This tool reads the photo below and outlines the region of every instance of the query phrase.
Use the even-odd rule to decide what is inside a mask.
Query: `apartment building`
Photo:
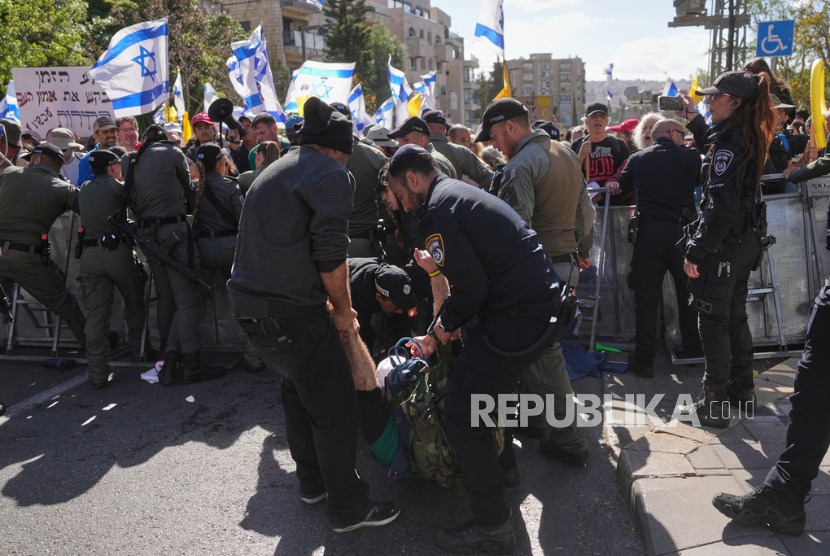
[[[541,95],[551,97],[552,109],[558,120],[563,126],[572,126],[579,123],[583,114],[586,100],[585,70],[583,61],[578,57],[570,57],[566,59],[553,59],[550,53],[530,54],[529,58],[521,58],[507,61],[508,77],[514,96]]]

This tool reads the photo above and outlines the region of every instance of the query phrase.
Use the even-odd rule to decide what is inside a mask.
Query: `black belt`
[[[367,231],[355,233],[353,234],[349,234],[350,239],[371,239],[371,232],[372,231],[368,230]]]
[[[25,252],[32,254],[42,254],[42,247],[38,247],[32,246],[25,244],[8,241],[4,240],[0,240],[3,249],[20,251]]]
[[[575,262],[576,255],[572,254],[565,254],[563,255],[549,256],[549,259],[552,264],[557,264],[571,262]]]
[[[234,230],[226,230],[228,231],[214,232],[213,231],[207,232],[200,232],[197,234],[197,238],[218,239],[216,238],[228,237],[237,235],[238,232]]]
[[[148,228],[151,224],[155,224],[158,226],[170,224],[175,224],[183,222],[186,222],[186,216],[180,216],[176,216],[161,218],[145,218],[139,219],[137,223],[139,228]]]
[[[101,245],[101,239],[85,239],[84,242],[84,247],[96,247]],[[127,243],[123,236],[119,236],[120,242],[119,240],[119,245],[122,243]]]

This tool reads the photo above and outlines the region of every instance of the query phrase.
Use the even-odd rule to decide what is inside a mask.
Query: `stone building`
[[[564,126],[578,125],[583,115],[586,99],[585,70],[583,61],[578,57],[563,59],[553,59],[550,53],[544,54],[531,54],[528,59],[522,58],[507,61],[509,82],[514,96],[541,95],[551,97],[552,109],[558,120]]]

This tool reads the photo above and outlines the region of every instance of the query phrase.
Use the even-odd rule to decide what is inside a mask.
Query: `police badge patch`
[[[510,206],[513,207],[516,202],[517,198],[515,191],[511,188],[506,188],[501,190],[500,195],[499,195],[502,200]]]
[[[729,166],[734,156],[732,152],[725,150],[720,150],[715,154],[713,162],[713,168],[717,176],[722,176]]]
[[[443,240],[440,234],[434,234],[427,239],[425,243],[427,250],[438,265],[443,266],[445,250],[444,249]]]

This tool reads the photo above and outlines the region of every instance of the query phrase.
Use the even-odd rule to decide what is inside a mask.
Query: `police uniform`
[[[534,230],[557,275],[574,287],[578,284],[579,273],[576,262],[578,240],[585,240],[585,251],[589,250],[594,211],[577,157],[571,152],[551,139],[545,130],[530,131],[520,140],[510,161],[504,166],[498,195]],[[572,398],[573,392],[561,347],[557,341],[522,375],[521,393],[540,395],[544,400],[548,394],[552,394],[556,419],[565,420],[567,400]],[[588,457],[587,440],[574,419],[567,427],[550,429],[550,438],[541,447],[547,456],[583,464]],[[528,115],[527,109],[515,99],[500,99],[490,104],[483,116],[483,126],[475,140],[479,142],[489,139],[490,127],[497,122]],[[529,417],[527,433],[540,437],[544,434],[545,418],[543,414]]]
[[[151,236],[162,241],[167,240],[170,247],[169,255],[196,271],[200,271],[200,261],[194,238],[186,217],[184,198],[193,195],[185,156],[179,148],[165,142],[166,133],[155,125],[145,131],[144,142],[136,157],[127,155],[128,172],[124,190],[133,203],[132,209],[137,219],[137,232],[143,236]],[[176,378],[172,377],[179,354],[184,358],[184,383],[216,378],[224,373],[204,367],[199,360],[199,315],[202,295],[197,286],[186,277],[148,257],[158,297],[158,323],[160,336],[166,340],[165,368],[160,373],[160,383],[173,384]]]
[[[472,394],[498,395],[511,392],[522,374],[552,344],[552,340],[541,340],[556,309],[560,293],[559,280],[537,240],[536,233],[507,205],[486,192],[440,174],[431,183],[424,204],[418,213],[417,229],[421,244],[430,254],[450,283],[450,293],[440,312],[442,330],[448,334],[465,325],[466,340],[450,383],[444,409],[444,419],[447,437],[460,463],[477,524],[485,528],[505,525],[510,515],[504,496],[505,479],[502,470],[516,469],[510,429],[505,430],[505,449],[497,459],[491,429],[471,426]],[[408,145],[397,151],[393,159],[424,150]]]
[[[387,159],[381,152],[360,142],[355,135],[353,149],[345,167],[352,173],[356,183],[353,209],[349,221],[349,232],[350,242],[348,252],[349,257],[376,257],[382,254],[383,238],[378,236],[378,213],[374,190],[378,180],[378,174],[386,163]]]
[[[51,311],[65,320],[76,339],[83,346],[87,345],[84,331],[85,319],[76,300],[66,289],[66,277],[44,250],[48,248],[48,232],[55,220],[68,209],[78,212],[78,189],[60,178],[58,173],[48,164],[43,163],[28,167],[8,167],[0,176],[0,260],[0,284],[7,292],[11,292],[13,283],[17,283]],[[63,162],[63,155],[58,147],[50,143],[45,143],[33,148],[32,155],[45,154]]]
[[[667,270],[674,280],[679,313],[679,325],[686,357],[701,357],[702,353],[697,327],[697,312],[688,305],[687,278],[683,268],[683,253],[675,247],[683,234],[683,227],[697,217],[693,193],[700,180],[701,159],[697,150],[678,145],[668,137],[659,137],[651,147],[632,154],[622,172],[619,181],[622,193],[627,194],[636,190],[639,225],[637,238],[634,244],[629,285],[633,288],[636,305],[636,326],[634,355],[629,360],[634,371],[643,376],[654,375],[652,371],[658,319],[658,308],[662,299],[662,284]]]
[[[430,142],[434,147],[434,149],[449,160],[454,169],[455,176],[449,176],[461,179],[466,176],[486,191],[489,187],[493,173],[471,150],[461,145],[457,145],[451,142],[445,133],[430,132],[429,137]],[[428,124],[435,123],[446,125],[446,120],[441,111],[431,110],[423,113],[423,121]]]
[[[416,116],[411,116],[402,123],[399,128],[388,134],[389,139],[397,139],[415,131],[424,135],[430,138],[430,132],[426,123],[420,118]],[[426,149],[433,157],[441,172],[454,179],[459,178],[451,161],[445,156],[436,150],[434,145],[428,141]]]
[[[690,305],[699,312],[699,331],[706,359],[704,383],[710,395],[725,401],[729,385],[729,396],[751,402],[754,393],[752,372],[753,343],[747,320],[746,305],[750,272],[760,265],[762,252],[755,206],[757,198],[757,161],[752,147],[748,148],[739,129],[726,129],[732,118],[724,120],[709,129],[702,116],[698,115],[687,125],[694,135],[696,144],[708,149],[702,167],[703,191],[700,217],[690,226],[685,259],[698,266],[699,278],[689,280]],[[728,72],[716,80],[716,85],[726,76],[744,72]],[[704,88],[698,94],[715,94]],[[720,420],[715,426],[725,426]]]
[[[117,288],[124,302],[124,313],[128,326],[131,350],[134,360],[138,357],[145,322],[144,287],[146,276],[143,266],[131,248],[131,239],[125,237],[119,229],[106,219],[118,212],[126,218],[127,201],[124,195],[124,183],[106,175],[101,175],[81,185],[79,196],[79,206],[82,216],[82,225],[80,272],[76,280],[80,299],[87,309],[86,323],[88,375],[94,388],[106,387],[109,371],[108,362],[111,351],[108,336],[112,314],[113,296],[113,285]],[[89,155],[90,167],[96,169],[119,163],[118,156],[107,150],[94,150]]]

